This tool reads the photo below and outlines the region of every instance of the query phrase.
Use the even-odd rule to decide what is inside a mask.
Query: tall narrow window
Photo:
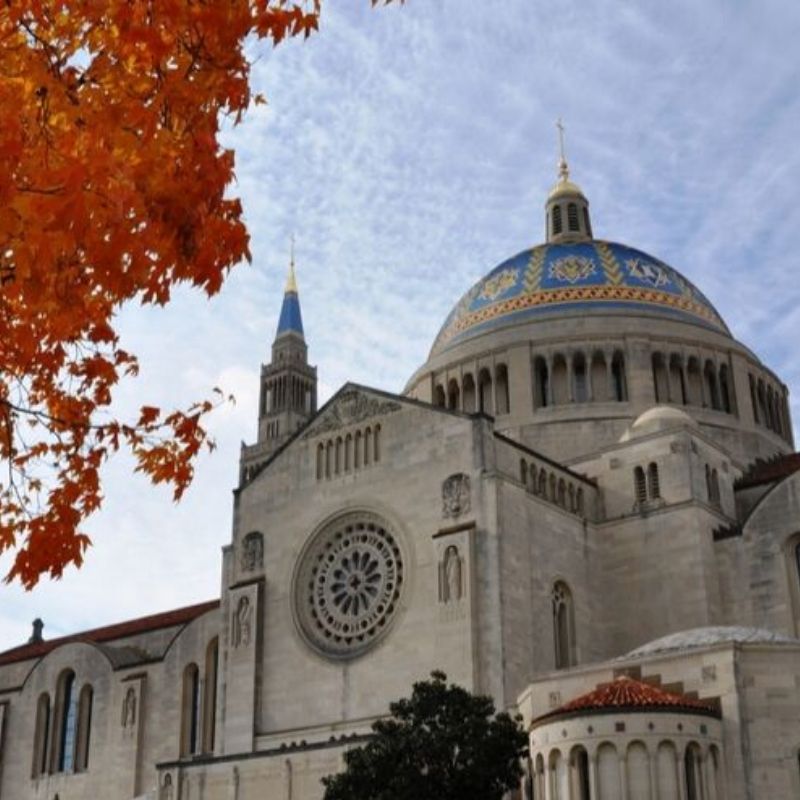
[[[656,463],[652,462],[648,466],[647,476],[648,494],[650,499],[660,499],[660,489],[658,467]]]
[[[455,379],[451,379],[448,383],[448,408],[451,410],[458,410],[460,403],[460,395],[459,384]]]
[[[353,445],[352,434],[348,433],[345,438],[344,465],[344,472],[350,472],[352,465],[352,457]]]
[[[749,376],[749,384],[753,417],[756,424],[760,423],[760,421],[756,391],[755,379],[751,373]]]
[[[203,712],[203,753],[213,753],[215,745],[215,734],[217,687],[218,659],[219,649],[217,636],[211,640],[206,650],[204,695]]]
[[[183,678],[182,705],[181,744],[180,752],[182,756],[194,755],[198,750],[198,739],[200,716],[200,690],[199,671],[196,664],[188,664],[184,671]]]
[[[520,480],[523,485],[527,484],[528,469],[526,461],[522,458],[520,461]]]
[[[47,754],[50,726],[50,698],[48,693],[42,693],[39,698],[37,704],[34,739],[32,770],[32,777],[37,777],[47,772]]]
[[[573,769],[572,782],[572,791],[571,796],[577,800],[590,800],[590,789],[589,760],[587,752],[584,747],[579,747],[572,751],[572,765]]]
[[[686,786],[686,800],[702,800],[702,793],[701,761],[699,750],[696,744],[690,744],[685,753],[684,762]]]
[[[76,729],[77,719],[77,697],[75,689],[75,673],[70,670],[65,672],[60,676],[59,683],[57,711],[58,716],[56,729],[57,741],[56,759],[55,772],[71,772],[74,767]]]
[[[371,427],[367,427],[364,434],[364,457],[363,462],[365,466],[369,465],[371,461],[372,437],[372,432]]]
[[[380,441],[381,425],[377,424],[374,429],[374,461],[377,462],[380,460]]]
[[[635,500],[637,505],[643,504],[647,498],[647,491],[645,474],[643,468],[637,466],[634,470],[634,482]]]
[[[434,397],[433,404],[438,407],[443,408],[446,406],[446,397],[444,389],[441,385],[437,385],[434,390]]]
[[[471,373],[467,373],[463,379],[463,393],[462,395],[463,411],[469,413],[474,413],[476,409],[476,395],[474,378]]]
[[[728,376],[729,374],[727,365],[721,365],[719,373],[720,390],[722,410],[728,413],[732,413],[731,389]]]
[[[356,431],[354,439],[354,469],[358,470],[361,466],[362,450],[362,435],[361,431]]]
[[[89,750],[91,738],[91,733],[93,698],[93,690],[91,685],[87,684],[82,687],[79,697],[75,764],[75,772],[84,771],[89,767]]]
[[[534,364],[534,403],[537,408],[546,407],[548,404],[549,380],[547,364],[542,357],[536,357]]]
[[[717,379],[716,369],[712,361],[707,360],[704,371],[708,404],[715,410],[721,410]]]
[[[552,593],[553,619],[555,656],[555,665],[557,669],[566,668],[574,664],[574,626],[572,600],[572,596],[567,584],[559,580],[554,586]]]
[[[614,354],[612,361],[612,376],[614,399],[621,402],[627,400],[627,390],[625,372],[624,356],[619,352]]]
[[[333,441],[329,440],[326,444],[325,455],[325,477],[330,479],[332,472],[333,450]]]
[[[574,203],[569,203],[567,209],[568,224],[569,230],[575,232],[579,231],[579,222],[577,205]]]
[[[585,229],[585,233],[591,238],[592,236],[592,232],[589,214],[588,212],[588,208],[584,207],[583,209],[583,213]]]
[[[573,398],[575,402],[582,403],[588,401],[588,389],[586,363],[583,354],[578,354],[573,361]]]
[[[800,541],[795,547],[795,558],[796,562],[797,572],[798,581],[800,582]]]
[[[493,413],[492,394],[492,381],[490,373],[487,369],[482,369],[479,374],[479,411],[490,415]]]
[[[562,231],[562,220],[561,207],[557,205],[552,208],[552,223],[553,227],[552,230],[554,235],[559,235]]]
[[[505,364],[501,364],[497,366],[495,373],[496,389],[496,406],[498,415],[507,414],[510,410],[509,388],[508,375],[508,370]]]
[[[342,470],[343,454],[343,441],[341,437],[337,437],[335,445],[335,474],[339,475]]]

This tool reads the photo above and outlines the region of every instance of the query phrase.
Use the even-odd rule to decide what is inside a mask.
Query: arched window
[[[576,512],[583,517],[584,513],[584,494],[582,488],[578,488],[576,494]]]
[[[609,383],[609,379],[613,379],[608,369],[604,353],[598,351],[592,354],[589,368],[590,378],[592,389],[592,400],[598,402],[608,401],[614,399],[618,399],[614,395],[614,387]]]
[[[487,369],[482,369],[479,374],[478,382],[479,396],[479,411],[491,415],[493,407],[492,402],[492,381],[490,373]]]
[[[458,382],[454,379],[450,379],[448,383],[448,408],[451,410],[459,410],[459,402],[460,394]]]
[[[434,392],[434,399],[433,404],[438,407],[444,408],[446,405],[446,398],[444,388],[440,385],[436,385]]]
[[[686,784],[686,800],[703,800],[701,764],[701,756],[698,744],[692,743],[686,749],[684,760],[684,768]]]
[[[89,750],[91,738],[92,711],[93,705],[93,689],[91,685],[87,684],[82,687],[79,698],[78,705],[77,736],[76,743],[75,772],[81,772],[89,768]]]
[[[642,467],[637,466],[634,470],[634,485],[635,501],[637,505],[640,505],[647,501],[647,491],[645,474]]]
[[[651,357],[655,397],[656,403],[665,403],[669,402],[669,397],[666,367],[663,356],[659,353],[654,353]]]
[[[551,379],[552,384],[551,393],[553,404],[556,405],[567,403],[569,398],[568,383],[569,377],[565,358],[561,355],[556,355],[553,360]]]
[[[205,663],[205,675],[203,713],[203,753],[213,753],[215,745],[217,682],[219,652],[218,637],[213,637],[206,650]]]
[[[560,479],[558,483],[558,494],[557,501],[559,506],[566,509],[566,485],[564,480]]]
[[[624,357],[621,352],[615,352],[612,359],[612,372],[613,394],[614,399],[621,402],[627,400],[627,386],[625,374],[625,366]]]
[[[719,507],[721,503],[721,498],[719,486],[718,473],[716,469],[712,469],[711,472],[710,478],[712,494],[712,504]]]
[[[575,232],[579,231],[579,222],[577,205],[574,203],[569,203],[567,208],[568,226],[569,230]]]
[[[555,205],[552,210],[552,216],[553,234],[556,235],[562,233],[562,219],[561,206]]]
[[[535,464],[531,463],[529,467],[528,484],[527,488],[530,492],[535,494],[537,490],[537,472]]]
[[[543,497],[546,497],[547,493],[548,478],[545,470],[541,469],[539,472],[538,483],[538,494]]]
[[[673,354],[670,358],[670,365],[669,369],[670,381],[672,391],[673,401],[684,405],[688,403],[687,389],[684,374],[683,365],[679,356]]]
[[[55,722],[54,728],[55,740],[55,746],[54,750],[55,762],[53,768],[53,772],[71,772],[74,768],[77,716],[77,694],[75,684],[75,673],[71,670],[67,670],[60,675],[57,686]]]
[[[756,424],[760,423],[755,380],[752,374],[749,374],[749,384],[753,417]]]
[[[200,709],[200,690],[199,671],[197,665],[193,663],[185,667],[183,675],[181,732],[180,751],[181,756],[189,756],[198,753],[199,737]]]
[[[380,441],[381,425],[376,423],[374,430],[374,444],[373,449],[374,461],[376,462],[380,461]]]
[[[722,410],[728,413],[732,413],[731,389],[729,379],[729,374],[727,365],[721,365],[719,373],[719,377],[721,401]]]
[[[508,379],[508,371],[505,364],[499,364],[496,368],[495,372],[496,390],[496,406],[498,415],[507,414],[510,410],[509,386]]]
[[[575,663],[574,654],[574,617],[572,596],[569,587],[562,581],[557,581],[554,586],[552,592],[553,621],[555,658],[555,667],[558,669],[570,667]]]
[[[340,474],[342,470],[343,462],[343,441],[341,437],[337,437],[335,444],[335,474]]]
[[[523,485],[527,485],[528,476],[527,475],[527,471],[528,469],[526,461],[524,459],[520,459],[520,479]]]
[[[354,469],[359,469],[361,465],[362,439],[361,431],[356,431],[354,439]]]
[[[582,403],[588,401],[588,390],[587,371],[585,358],[583,354],[579,353],[574,357],[572,365],[573,373],[573,398],[575,402]]]
[[[325,455],[325,477],[329,479],[332,473],[333,447],[333,441],[329,440],[326,444]]]
[[[320,442],[317,446],[317,480],[321,482],[322,477],[325,473],[325,445]]]
[[[717,380],[716,369],[712,361],[708,360],[705,365],[704,372],[706,387],[706,394],[708,402],[712,409],[717,410],[721,409]]]
[[[534,403],[536,408],[546,407],[548,405],[549,379],[547,364],[542,357],[537,357],[534,362]]]
[[[658,467],[656,463],[652,462],[648,465],[647,476],[648,495],[651,500],[661,498],[660,491]]]
[[[476,409],[476,395],[474,378],[471,373],[467,373],[463,379],[463,391],[462,395],[463,411],[469,413],[474,413]]]
[[[353,441],[352,434],[348,433],[345,438],[344,459],[344,468],[345,474],[351,470],[353,461]]]
[[[555,503],[557,500],[557,480],[555,474],[551,474],[549,477],[549,500]]]
[[[47,772],[47,755],[50,726],[50,698],[47,692],[40,694],[37,704],[34,738],[32,769],[32,777],[35,778]]]
[[[570,756],[570,774],[570,797],[574,800],[591,800],[590,789],[589,760],[586,748],[579,746],[573,749]]]
[[[589,214],[588,212],[588,208],[584,206],[583,209],[584,224],[585,228],[585,232],[591,239],[592,235],[592,232]]]
[[[371,427],[367,427],[364,433],[364,465],[366,466],[371,463],[372,449],[372,432]]]

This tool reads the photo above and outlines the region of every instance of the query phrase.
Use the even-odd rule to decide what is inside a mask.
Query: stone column
[[[599,796],[599,783],[597,757],[596,751],[589,758],[589,770],[590,796],[591,800],[598,800]]]
[[[567,386],[567,401],[573,404],[575,400],[573,368],[574,364],[574,353],[569,353],[566,358]]]
[[[554,358],[550,353],[546,358],[547,370],[548,370],[547,391],[547,400],[546,402],[547,406],[554,406],[554,392],[553,388],[554,384],[554,374],[553,376]]]
[[[628,800],[627,762],[627,758],[624,753],[620,753],[619,758],[620,795],[620,800]]]
[[[650,786],[650,796],[651,800],[655,800],[658,798],[657,789],[657,749],[655,754],[651,753],[648,747],[649,784]]]

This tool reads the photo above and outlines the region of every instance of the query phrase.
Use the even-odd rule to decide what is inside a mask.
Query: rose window
[[[295,578],[295,606],[301,630],[312,645],[330,655],[341,656],[357,655],[374,643],[386,629],[395,612],[402,592],[404,577],[401,551],[396,539],[385,522],[370,515],[359,514],[342,518],[320,532],[307,548]]]

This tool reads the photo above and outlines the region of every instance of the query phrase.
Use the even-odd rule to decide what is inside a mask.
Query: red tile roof
[[[43,656],[59,646],[74,642],[92,642],[97,643],[108,642],[147,632],[180,625],[185,625],[208,611],[219,608],[220,600],[214,600],[106,626],[50,640],[25,645],[0,653],[0,666]]]
[[[576,716],[582,713],[596,713],[614,711],[625,712],[629,711],[662,710],[704,714],[718,717],[719,713],[712,703],[687,696],[670,692],[626,676],[621,676],[614,679],[611,683],[601,684],[594,690],[578,697],[554,710],[540,716],[534,720],[534,724],[544,723],[563,716]]]

